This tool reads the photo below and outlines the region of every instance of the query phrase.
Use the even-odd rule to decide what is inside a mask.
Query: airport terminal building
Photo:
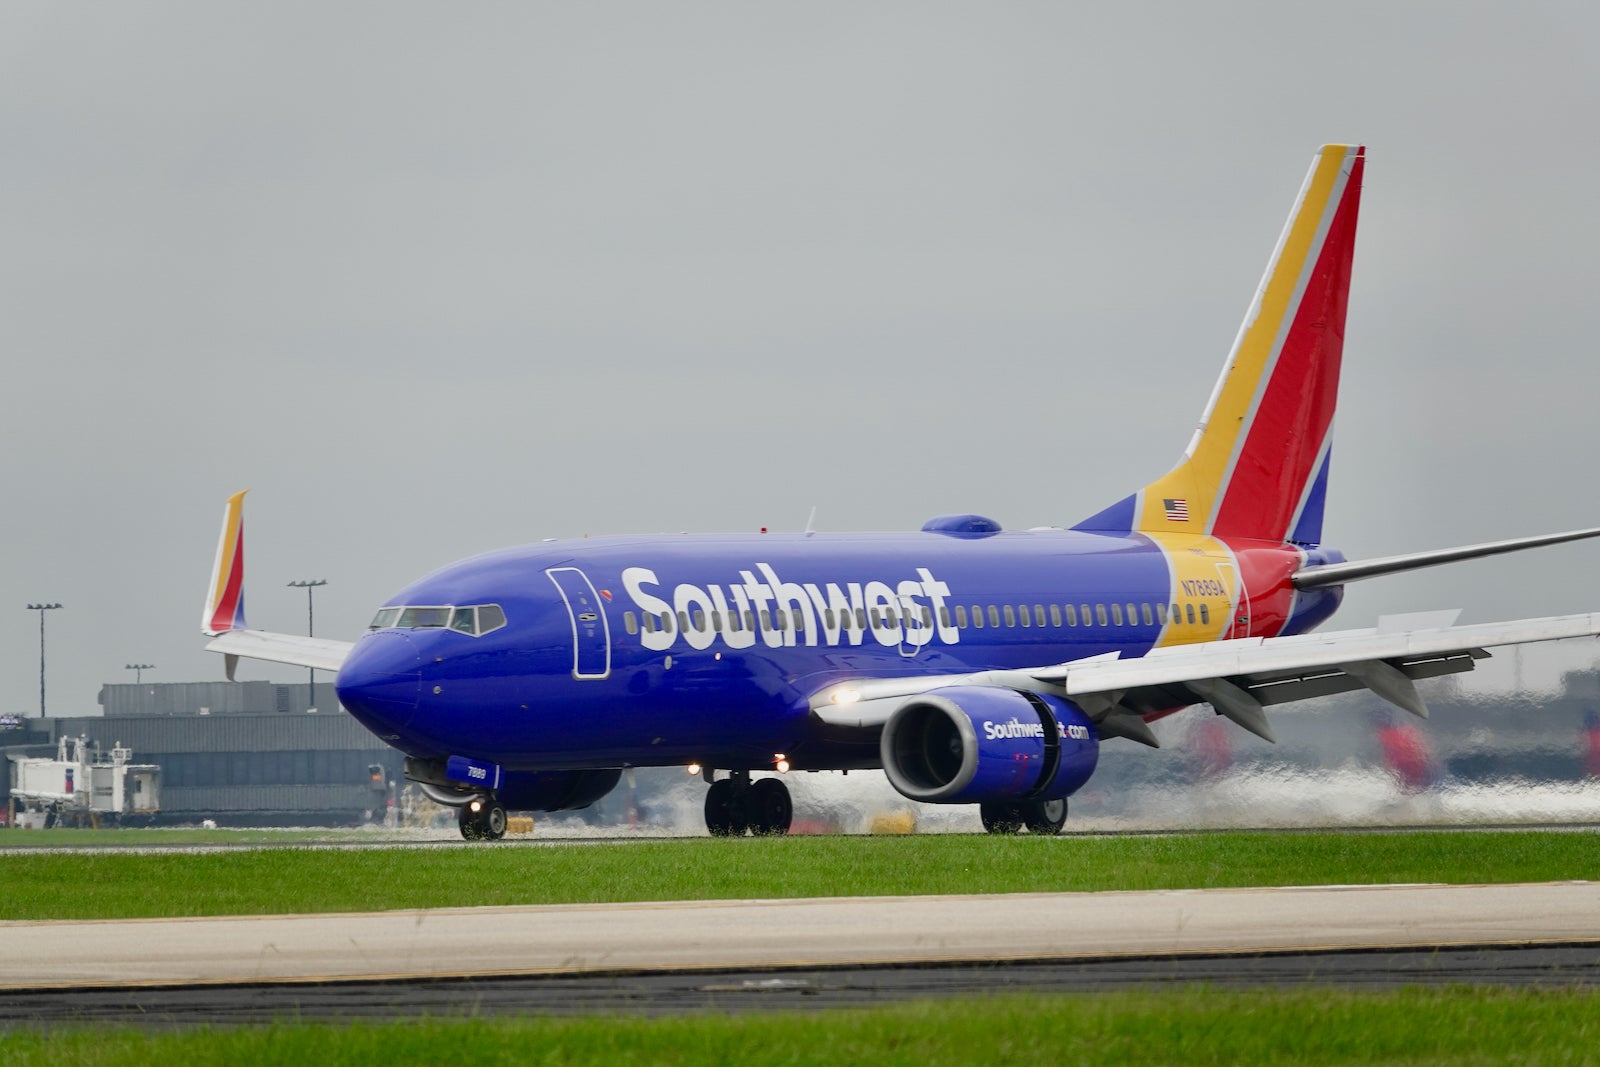
[[[161,810],[154,820],[162,824],[198,823],[208,819],[225,826],[350,825],[383,818],[395,785],[403,785],[400,753],[381,742],[340,708],[332,684],[284,684],[253,682],[108,684],[100,691],[101,716],[21,719],[17,728],[0,733],[0,755],[53,756],[59,738],[86,736],[107,752],[116,744],[132,749],[138,763],[159,765],[162,773]],[[11,787],[12,762],[0,757],[0,798]]]

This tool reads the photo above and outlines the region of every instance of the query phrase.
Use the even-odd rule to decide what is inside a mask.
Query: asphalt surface
[[[867,1007],[917,998],[1022,992],[1063,994],[1145,989],[1157,992],[1188,984],[1217,989],[1308,986],[1371,989],[1438,983],[1600,989],[1600,943],[1562,945],[1434,948],[1399,950],[1024,961],[1005,964],[962,964],[725,971],[623,972],[570,975],[305,983],[259,983],[0,991],[0,1030],[110,1025],[155,1029],[258,1024],[289,1020],[313,1022],[382,1021],[414,1017],[462,1018],[501,1015],[616,1014],[658,1016],[704,1011],[727,1013]]]

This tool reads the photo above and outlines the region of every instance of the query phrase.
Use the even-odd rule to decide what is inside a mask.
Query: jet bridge
[[[56,759],[10,756],[13,762],[9,825],[39,828],[66,823],[98,825],[103,818],[118,822],[127,817],[154,815],[159,809],[161,769],[158,765],[132,763],[132,750],[117,743],[107,755],[85,737],[61,737]]]

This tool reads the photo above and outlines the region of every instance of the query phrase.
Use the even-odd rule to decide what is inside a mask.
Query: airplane
[[[1071,527],[1008,531],[981,514],[937,515],[915,532],[679,535],[558,540],[491,552],[444,566],[390,597],[353,643],[248,629],[243,603],[243,492],[229,498],[203,617],[208,649],[224,655],[230,680],[240,657],[335,671],[339,702],[377,737],[406,753],[405,774],[435,800],[457,808],[463,838],[500,839],[509,810],[554,811],[584,808],[612,790],[627,767],[685,766],[706,780],[705,825],[714,836],[787,833],[794,809],[783,775],[797,771],[881,769],[900,794],[920,803],[976,804],[987,832],[1059,834],[1070,798],[1093,774],[1101,744],[1116,737],[1157,747],[1151,722],[1198,703],[1271,742],[1267,707],[1362,688],[1419,717],[1428,712],[1415,682],[1470,670],[1493,647],[1600,634],[1600,613],[1459,626],[1454,612],[1383,617],[1375,627],[1320,633],[1351,581],[1600,535],[1596,528],[1351,562],[1321,540],[1365,147],[1327,144],[1316,154],[1191,442],[1172,471]]]

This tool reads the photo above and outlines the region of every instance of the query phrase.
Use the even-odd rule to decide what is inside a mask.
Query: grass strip
[[[167,1031],[73,1029],[0,1035],[0,1061],[12,1067],[72,1064],[252,1065],[439,1062],[530,1065],[763,1063],[835,1067],[859,1062],[912,1067],[1062,1063],[1132,1067],[1149,1064],[1445,1064],[1590,1063],[1600,1045],[1600,995],[1573,989],[1413,988],[1382,992],[1319,990],[1222,992],[1188,987],[1173,991],[1055,996],[1021,995],[919,1001],[867,1010],[726,1015],[707,1013],[668,1018],[469,1018],[347,1025],[279,1023],[271,1026]]]
[[[142,855],[0,853],[0,919],[73,919],[365,911],[438,907],[673,900],[1080,891],[1434,882],[1460,884],[1600,879],[1600,835],[1537,831],[1352,834],[1232,832],[1168,837],[1048,838],[947,835],[895,838],[844,837],[646,841],[572,845],[333,851],[298,849]]]

